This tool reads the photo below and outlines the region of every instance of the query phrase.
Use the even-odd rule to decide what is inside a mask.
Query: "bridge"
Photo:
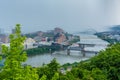
[[[97,51],[91,50],[93,51],[89,50],[85,50],[85,46],[87,45],[83,45],[82,47],[78,46],[80,47],[68,47],[67,50],[67,54],[70,55],[70,50],[81,51],[81,52],[85,58],[86,53],[93,53],[97,54],[99,52]]]
[[[87,43],[81,42],[76,43],[80,46],[69,46],[67,49],[67,54],[70,55],[70,50],[81,51],[81,52],[83,55],[84,58],[86,55],[86,53],[92,53],[96,54],[100,51],[105,49],[107,47],[108,43],[105,44],[104,42],[103,44],[98,42],[99,43],[90,42],[92,43],[86,42]]]
[[[70,50],[81,51],[81,52],[83,55],[84,57],[86,54],[87,53],[95,53],[96,54],[100,51],[105,49],[109,44],[109,43],[101,39],[96,36],[92,35],[79,35],[81,39],[79,40],[81,41],[77,42],[78,46],[69,46],[67,49],[67,54],[70,55]]]

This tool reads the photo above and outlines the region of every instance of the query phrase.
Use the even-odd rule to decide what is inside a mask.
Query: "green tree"
[[[46,80],[47,78],[47,76],[45,75],[43,75],[40,80]]]
[[[5,54],[6,58],[5,59],[4,66],[1,72],[0,73],[1,73],[0,78],[1,76],[1,80],[36,80],[38,79],[38,75],[35,73],[37,73],[36,70],[32,69],[28,66],[25,67],[21,65],[27,58],[26,52],[23,51],[24,47],[23,45],[25,38],[26,37],[21,36],[20,24],[16,24],[15,31],[15,33],[10,35],[9,37],[10,39],[10,47],[7,47],[3,45],[2,48],[2,53]]]
[[[60,80],[69,80],[69,78],[65,75],[61,75],[60,78]]]
[[[72,73],[68,71],[66,74],[66,76],[67,76],[69,80],[76,80]]]
[[[59,80],[59,73],[55,73],[51,80]]]
[[[59,76],[58,72],[59,74],[59,66],[60,68],[59,62],[58,64],[55,58],[49,63],[50,64],[44,65],[44,66],[39,68],[38,71],[39,78],[40,78],[44,75],[46,75],[47,78],[45,79],[50,80],[55,78],[53,77]]]
[[[98,68],[94,68],[91,72],[91,76],[95,79],[93,80],[107,80],[107,76],[106,75],[103,71]]]
[[[71,72],[76,79],[75,80],[79,79],[82,80],[120,80],[120,43],[119,43],[112,45],[107,48],[107,49],[102,51],[96,56],[86,61],[80,62],[78,65],[78,66],[72,68]],[[68,76],[68,74],[65,75]]]
[[[54,73],[57,72],[60,67],[59,63],[57,62],[55,58],[48,64],[46,65],[49,67],[50,71]]]
[[[75,68],[74,68],[71,70],[71,74],[72,72],[75,78],[79,78],[82,79],[83,77],[83,69]]]
[[[2,45],[0,43],[0,60],[2,60],[1,53],[2,55],[2,50],[1,52],[2,48],[1,50]]]

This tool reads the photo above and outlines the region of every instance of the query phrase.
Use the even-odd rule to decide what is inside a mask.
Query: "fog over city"
[[[18,23],[22,24],[22,30],[24,33],[37,31],[39,30],[43,31],[50,30],[56,27],[59,27],[64,29],[65,31],[70,32],[76,32],[81,31],[87,29],[94,29],[98,31],[102,31],[108,28],[113,25],[119,25],[120,23],[120,0],[0,0],[0,28],[4,29],[4,31],[9,33],[12,28]]]

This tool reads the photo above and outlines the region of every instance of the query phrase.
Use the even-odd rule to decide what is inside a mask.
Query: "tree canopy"
[[[22,66],[22,62],[24,62],[27,58],[26,52],[23,51],[24,47],[23,45],[25,38],[26,37],[21,36],[20,24],[16,24],[15,31],[15,33],[10,35],[9,37],[10,39],[10,47],[8,47],[4,45],[2,45],[2,53],[6,56],[3,69],[1,70],[0,74],[0,78],[3,80],[36,80],[38,79],[38,75],[36,74],[36,70],[28,66]]]

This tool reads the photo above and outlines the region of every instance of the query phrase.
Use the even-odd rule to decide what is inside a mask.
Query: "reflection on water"
[[[58,62],[62,65],[63,64],[68,63],[81,62],[79,61],[84,60],[90,58],[90,57],[96,55],[94,54],[87,54],[86,57],[81,57],[83,56],[80,51],[71,51],[71,54],[69,55],[67,55],[67,51],[56,51],[58,52],[54,52],[52,55],[48,53],[44,54],[39,54],[34,56],[30,56],[26,62],[24,63],[30,65],[34,67],[42,66],[43,62],[45,64],[50,63],[51,60],[55,58],[56,58]]]

